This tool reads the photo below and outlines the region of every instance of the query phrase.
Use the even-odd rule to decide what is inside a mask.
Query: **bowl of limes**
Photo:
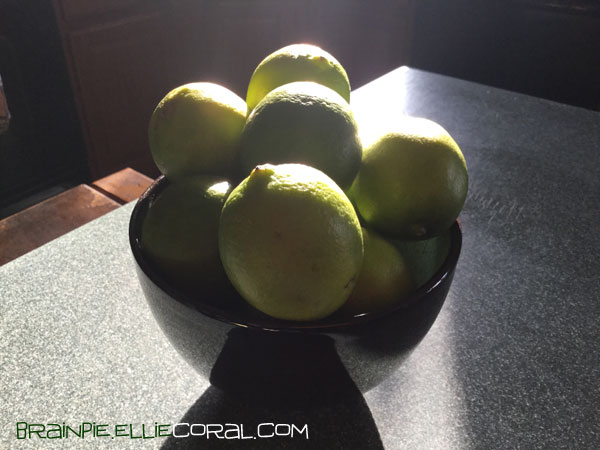
[[[129,238],[141,287],[158,325],[181,356],[215,386],[238,397],[271,394],[281,397],[321,398],[350,389],[369,390],[391,374],[429,331],[445,301],[461,250],[462,234],[458,216],[466,196],[468,181],[466,162],[457,144],[441,126],[424,118],[401,117],[365,142],[349,101],[350,86],[345,70],[333,56],[313,44],[293,44],[268,55],[253,72],[245,101],[224,87],[208,82],[191,83],[171,90],[156,107],[148,126],[150,150],[162,174],[139,199],[130,218]]]

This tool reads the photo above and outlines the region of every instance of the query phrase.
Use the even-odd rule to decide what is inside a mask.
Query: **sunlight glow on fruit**
[[[226,194],[231,185],[228,181],[224,181],[218,183],[211,186],[207,189],[207,193],[211,195],[222,195]]]

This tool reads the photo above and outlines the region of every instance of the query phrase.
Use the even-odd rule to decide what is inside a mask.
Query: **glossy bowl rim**
[[[457,264],[462,249],[462,228],[459,218],[454,222],[450,229],[450,246],[447,257],[433,276],[425,283],[407,297],[402,303],[381,311],[356,315],[352,317],[331,321],[330,317],[317,321],[297,322],[267,317],[260,323],[254,320],[244,321],[230,316],[223,310],[204,302],[200,304],[189,295],[175,288],[167,281],[147,262],[140,245],[141,238],[136,232],[144,204],[151,201],[151,197],[169,184],[165,177],[162,175],[156,178],[153,182],[139,198],[136,203],[130,217],[128,230],[130,247],[136,263],[150,281],[167,295],[182,304],[197,311],[210,318],[233,326],[273,332],[277,331],[296,332],[337,333],[347,331],[359,326],[363,326],[394,314],[401,314],[403,310],[409,309],[416,304],[427,300],[428,294],[437,288],[447,277],[451,276]]]

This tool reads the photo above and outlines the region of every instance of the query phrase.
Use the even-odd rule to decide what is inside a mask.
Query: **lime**
[[[248,117],[241,137],[240,160],[241,171],[244,178],[257,165],[265,163],[279,164],[284,163],[299,163],[312,166],[326,173],[343,189],[350,186],[360,167],[362,147],[358,134],[357,126],[348,103],[333,90],[313,82],[294,82],[279,87],[267,94]]]
[[[276,318],[299,321],[315,320],[328,316],[344,303],[352,291],[361,267],[363,255],[362,231],[354,209],[343,191],[327,175],[316,169],[300,164],[266,165],[257,166],[231,193],[222,210],[219,232],[219,250],[226,273],[234,286],[245,300],[257,309]]]
[[[372,230],[362,229],[364,244],[364,254],[363,265],[355,287],[349,298],[340,310],[341,313],[354,315],[365,313],[381,311],[399,302],[416,288],[415,283],[407,264],[403,256],[394,245]]]
[[[355,203],[360,214],[369,226],[386,233],[409,239],[423,239],[437,235],[449,228],[460,212],[466,197],[468,185],[467,167],[461,150],[445,129],[435,122],[422,118],[405,117],[393,126],[385,130],[369,145],[365,146],[361,168],[350,191],[350,195]]]
[[[420,287],[430,280],[440,268],[448,255],[450,247],[450,234],[448,231],[436,236],[428,239],[415,241],[399,240],[392,240],[393,244],[397,247],[404,258],[416,283],[416,287]]]
[[[348,102],[350,101],[350,83],[345,70],[339,62],[329,53],[314,45],[308,44],[294,44],[282,48],[270,54],[257,66],[252,75],[248,87],[246,100],[250,111],[271,91],[284,84],[296,81],[313,81],[324,85],[334,90]]]
[[[185,84],[172,90],[158,104],[151,117],[148,130],[150,149],[155,162],[160,171],[168,178],[174,181],[191,175],[208,174],[223,176],[231,175],[235,166],[241,132],[245,122],[247,109],[244,100],[223,86],[206,82]]]
[[[212,176],[198,176],[188,178],[177,183],[168,185],[150,205],[142,227],[141,239],[142,249],[158,269],[175,285],[186,290],[209,289],[228,282],[220,261],[217,241],[219,220],[222,207],[233,186],[224,178]]]

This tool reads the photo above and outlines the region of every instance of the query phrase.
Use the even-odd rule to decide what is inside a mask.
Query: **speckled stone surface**
[[[600,362],[600,276],[599,239],[600,207],[600,114],[403,67],[353,93],[352,101],[358,116],[383,121],[375,111],[403,112],[436,120],[450,132],[464,152],[470,172],[470,192],[461,217],[464,235],[463,251],[446,304],[428,336],[391,378],[363,396],[358,393],[340,404],[298,409],[243,405],[223,395],[194,373],[172,348],[152,318],[137,281],[126,235],[131,203],[0,268],[0,449],[34,448],[287,449],[416,449],[599,448]],[[190,423],[243,424],[248,433],[262,422],[308,424],[309,440],[278,438],[256,440],[87,438],[16,440],[16,422],[77,425],[87,421],[110,425],[132,424],[138,436],[144,423],[152,432],[154,424]]]

